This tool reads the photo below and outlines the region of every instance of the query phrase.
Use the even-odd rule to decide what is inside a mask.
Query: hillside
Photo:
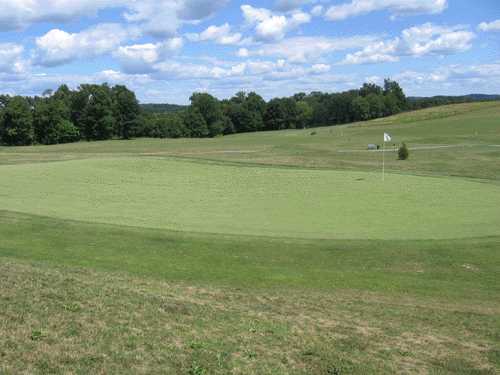
[[[252,133],[201,139],[132,139],[44,146],[0,147],[0,373],[58,373],[301,374],[494,374],[500,371],[499,337],[500,327],[500,230],[500,175],[497,167],[500,154],[500,101],[443,106],[350,125]],[[410,160],[397,161],[394,144],[387,144],[385,181],[381,175],[382,151],[367,151],[367,143],[381,143],[384,131],[392,135],[395,146],[404,141],[410,146]]]

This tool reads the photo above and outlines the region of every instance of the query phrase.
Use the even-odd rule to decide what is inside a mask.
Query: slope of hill
[[[346,374],[395,373],[494,374],[500,371],[499,333],[500,311],[498,272],[500,265],[500,178],[498,168],[500,153],[500,102],[458,104],[412,112],[380,120],[335,127],[242,134],[211,139],[144,139],[45,146],[0,148],[0,346],[0,373],[99,373],[274,374]],[[395,146],[404,140],[410,147],[410,161],[397,161],[394,144],[386,145],[386,181],[381,181],[382,152],[365,150],[368,143],[381,143],[384,131],[392,135]]]

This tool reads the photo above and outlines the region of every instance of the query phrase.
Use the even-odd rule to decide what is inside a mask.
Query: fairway
[[[308,238],[355,239],[440,239],[500,235],[500,216],[497,209],[500,204],[500,186],[451,178],[440,178],[387,174],[385,181],[381,181],[381,174],[377,173],[234,166],[153,158],[122,158],[118,159],[97,159],[8,166],[0,166],[2,176],[0,205],[3,209],[67,219],[184,231]]]

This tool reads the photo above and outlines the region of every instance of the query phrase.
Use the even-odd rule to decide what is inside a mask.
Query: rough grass
[[[150,158],[121,158],[117,159],[99,159],[0,166],[1,184],[0,207],[9,210],[69,219],[175,230],[307,238],[392,239],[436,239],[473,237],[500,235],[500,185],[473,182],[455,178],[440,178],[390,174],[382,181],[380,173],[273,168],[219,165]]]
[[[341,290],[332,293],[302,292],[261,293],[211,287],[194,287],[116,274],[94,272],[77,268],[49,268],[43,265],[3,261],[0,265],[0,356],[0,373],[43,373],[196,374],[349,374],[386,373],[493,374],[500,369],[498,358],[498,312],[460,305],[409,298],[389,298],[375,293]]]

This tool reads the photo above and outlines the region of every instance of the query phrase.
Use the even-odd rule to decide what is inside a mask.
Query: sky
[[[82,83],[124,84],[135,91],[141,102],[187,104],[192,92],[207,92],[220,98],[227,98],[239,91],[256,91],[266,99],[314,91],[337,92],[359,87],[365,82],[382,84],[385,77],[397,80],[409,96],[458,95],[473,93],[500,94],[500,0],[271,0],[265,1],[193,0],[0,0],[0,94],[39,95],[64,83],[74,89]]]

